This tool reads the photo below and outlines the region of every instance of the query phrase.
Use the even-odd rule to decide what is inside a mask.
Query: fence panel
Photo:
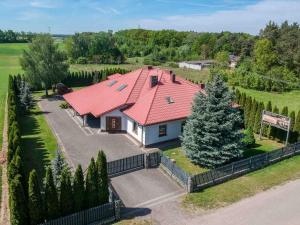
[[[144,154],[138,154],[140,155],[136,155],[129,157],[113,161],[107,163],[108,176],[111,177],[117,176],[122,174],[130,172],[134,170],[142,169],[145,167],[144,162]]]
[[[116,219],[115,210],[115,202],[111,202],[100,206],[89,209],[67,216],[63,217],[53,220],[51,220],[41,224],[39,225],[87,225],[95,222],[108,221],[113,221]]]
[[[166,168],[166,172],[169,173],[170,173],[171,176],[175,176],[177,179],[177,181],[181,184],[186,187],[188,184],[189,175],[180,168],[167,157],[162,154],[164,153],[161,153],[161,164]]]
[[[149,168],[153,168],[158,167],[161,161],[161,154],[158,152],[155,152],[147,154],[147,167]]]
[[[203,189],[203,188],[217,184],[236,177],[248,172],[262,168],[274,162],[279,161],[292,156],[300,153],[300,142],[274,151],[261,154],[226,165],[197,175],[192,176],[191,179],[192,183],[192,187],[191,192]]]

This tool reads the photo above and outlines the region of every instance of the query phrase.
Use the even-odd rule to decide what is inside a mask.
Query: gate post
[[[114,202],[115,214],[115,218],[117,221],[120,220],[121,216],[120,210],[121,206],[121,202],[122,201],[118,200]]]
[[[193,192],[193,184],[192,177],[190,176],[188,176],[187,188],[187,192],[189,193]]]
[[[150,159],[149,154],[150,153],[145,153],[144,156],[145,157],[144,160],[144,165],[145,169],[151,168],[150,167],[150,162],[148,161],[150,161],[149,157]]]

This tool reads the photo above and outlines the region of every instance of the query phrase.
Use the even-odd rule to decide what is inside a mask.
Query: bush
[[[244,133],[244,137],[243,137],[242,141],[246,148],[247,147],[253,147],[255,144],[255,139],[252,128],[249,128],[245,130]]]
[[[79,57],[76,61],[77,64],[87,64],[88,61],[86,57]]]
[[[63,102],[58,106],[62,109],[66,109],[70,108],[70,106],[67,102]]]
[[[179,68],[179,67],[178,63],[170,62],[169,61],[168,66],[174,68]]]

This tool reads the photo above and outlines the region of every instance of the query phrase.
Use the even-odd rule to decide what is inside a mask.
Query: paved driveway
[[[78,117],[73,117],[71,113],[58,107],[62,101],[54,98],[52,99],[43,99],[40,101],[40,105],[46,116],[48,122],[54,131],[59,141],[64,146],[67,157],[74,166],[81,164],[83,168],[87,167],[90,161],[91,157],[95,157],[101,148],[106,153],[108,161],[110,161],[126,157],[142,153],[141,149],[131,140],[124,134],[113,134],[99,133],[97,128],[81,128],[81,122]]]

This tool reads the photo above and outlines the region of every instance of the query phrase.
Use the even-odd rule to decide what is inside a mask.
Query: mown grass
[[[264,102],[265,106],[270,100],[272,103],[273,108],[275,105],[281,110],[284,106],[288,106],[290,112],[291,111],[296,111],[296,114],[300,109],[300,90],[294,90],[289,92],[279,93],[269,92],[259,91],[237,87],[241,92],[253,97],[258,101]]]
[[[184,198],[183,202],[183,206],[187,208],[193,209],[197,208],[204,209],[209,209],[216,208],[228,205],[238,201],[244,198],[249,197],[278,185],[282,184],[288,181],[300,178],[300,156],[295,156],[297,157],[290,158],[257,171],[251,173],[233,180],[227,182],[204,190],[199,192],[189,194]]]
[[[8,84],[8,76],[11,74],[15,74],[20,73],[23,71],[22,70],[19,63],[19,56],[21,55],[22,51],[28,47],[28,44],[0,44],[0,150],[2,147],[2,143],[4,115],[5,101],[7,92]]]
[[[35,105],[30,114],[24,116],[20,123],[21,129],[22,139],[21,146],[24,153],[24,164],[26,175],[33,169],[35,169],[40,177],[43,177],[45,172],[45,168],[55,156],[55,152],[57,148],[57,143],[56,139],[48,125],[45,116],[48,112],[42,112],[38,105]],[[34,97],[38,98],[37,96]]]
[[[0,166],[0,203],[2,199],[2,166]]]

